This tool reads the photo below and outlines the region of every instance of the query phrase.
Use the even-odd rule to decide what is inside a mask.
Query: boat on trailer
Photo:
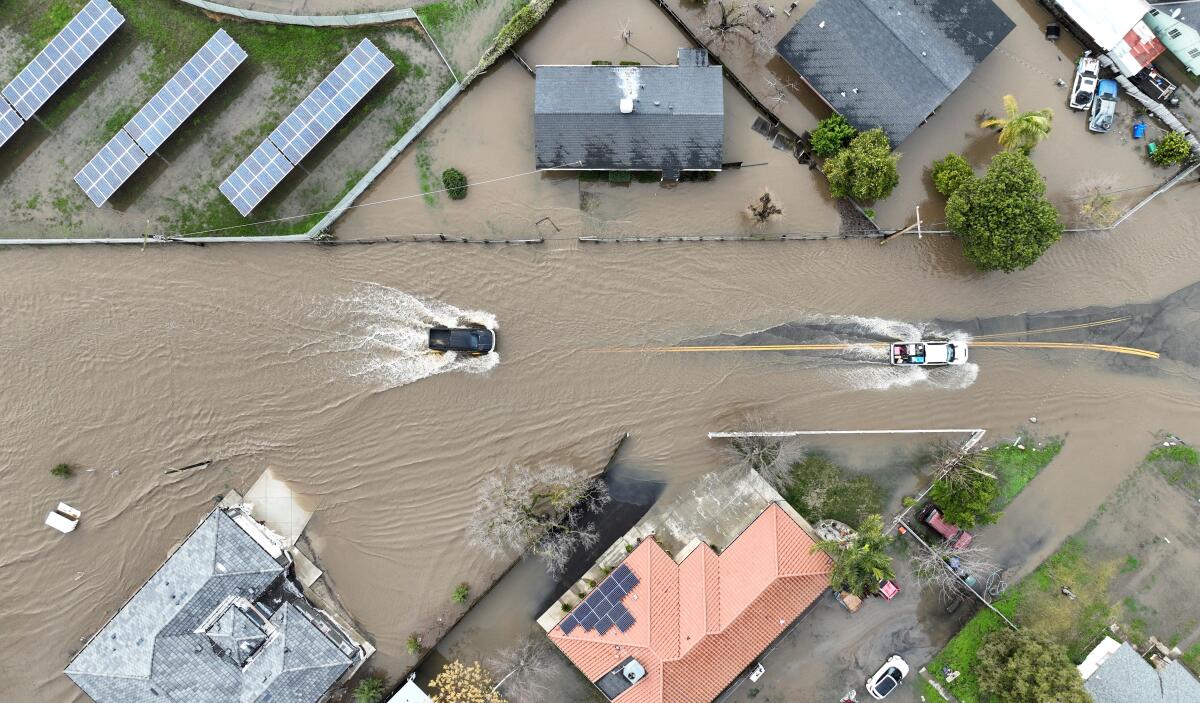
[[[899,342],[891,344],[890,353],[890,364],[900,366],[908,365],[921,366],[936,366],[959,365],[966,363],[968,354],[966,343],[961,341],[943,340],[925,340],[918,342]]]
[[[1099,80],[1100,65],[1098,59],[1086,54],[1078,62],[1074,81],[1069,100],[1069,108],[1077,110],[1088,110],[1091,106],[1094,99]]]

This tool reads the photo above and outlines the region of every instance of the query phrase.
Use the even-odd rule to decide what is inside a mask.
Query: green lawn
[[[1193,447],[1181,443],[1173,446],[1158,446],[1147,455],[1144,463],[1159,471],[1171,485],[1178,485],[1191,492],[1200,493],[1200,453]]]
[[[1028,483],[1033,480],[1061,451],[1064,442],[1058,439],[1047,442],[1044,447],[1035,448],[1032,438],[1023,450],[1014,445],[1001,445],[983,452],[1000,481],[1000,489],[996,507],[1000,508],[1012,501]]]
[[[982,703],[974,667],[977,653],[987,634],[1008,626],[992,610],[984,609],[974,616],[928,665],[929,672],[938,678],[949,693],[964,703]],[[1019,606],[1020,598],[1018,593],[1010,592],[992,605],[1011,619]],[[943,668],[961,672],[959,676],[953,683],[947,684],[941,672]]]

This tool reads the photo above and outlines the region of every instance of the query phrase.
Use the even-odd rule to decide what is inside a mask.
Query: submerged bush
[[[70,478],[73,474],[73,469],[68,463],[59,463],[50,470],[51,475],[60,478]]]
[[[1158,142],[1157,149],[1151,156],[1151,160],[1158,165],[1168,166],[1180,163],[1188,159],[1191,155],[1191,148],[1186,138],[1183,134],[1173,131],[1168,133]]]
[[[443,172],[442,177],[443,186],[445,187],[450,198],[456,200],[460,200],[466,198],[468,183],[466,177],[462,172],[454,168],[448,168]]]
[[[974,178],[974,173],[970,165],[963,157],[955,153],[950,153],[944,158],[933,162],[931,175],[936,190],[944,196],[949,197],[964,183]]]

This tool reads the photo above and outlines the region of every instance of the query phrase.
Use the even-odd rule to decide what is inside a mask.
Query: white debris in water
[[[1035,417],[1030,417],[1029,420],[1030,423],[1035,423],[1037,422],[1037,418]]]
[[[346,364],[351,375],[392,389],[436,374],[453,371],[472,373],[486,373],[499,364],[499,355],[495,352],[480,356],[461,355],[451,352],[440,354],[428,351],[428,328],[437,325],[452,327],[477,323],[493,330],[497,329],[497,319],[488,312],[460,309],[439,301],[425,300],[399,290],[380,285],[365,285],[341,302],[351,319],[350,328],[339,351],[350,357]]]

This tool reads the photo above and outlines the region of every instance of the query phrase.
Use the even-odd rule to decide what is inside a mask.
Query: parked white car
[[[893,654],[874,675],[869,678],[866,683],[866,689],[871,696],[878,700],[882,700],[895,690],[909,673],[910,669],[908,664],[898,655]]]

